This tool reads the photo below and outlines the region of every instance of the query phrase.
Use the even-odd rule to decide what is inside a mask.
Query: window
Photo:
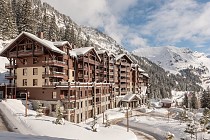
[[[33,75],[38,75],[38,68],[33,68]]]
[[[52,93],[52,98],[55,99],[56,99],[57,95],[57,93],[55,92]]]
[[[38,86],[38,79],[33,79],[33,86]]]
[[[27,86],[27,79],[23,79],[23,86]]]
[[[25,67],[23,70],[23,75],[27,76],[25,75],[27,75],[27,69]]]
[[[72,77],[74,77],[74,71],[72,71]]]
[[[27,59],[25,57],[23,60],[23,64],[26,65],[27,65]]]
[[[34,59],[33,57],[33,64],[39,63],[38,62],[38,60],[36,56]]]
[[[51,111],[54,112],[56,111],[56,105],[55,104],[51,104]]]

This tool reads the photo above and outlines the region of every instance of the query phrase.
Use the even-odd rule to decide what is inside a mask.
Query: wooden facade
[[[0,55],[8,58],[9,63],[4,66],[10,71],[4,76],[9,82],[3,92],[13,98],[20,97],[23,92],[30,92],[30,99],[34,101],[38,100],[40,101],[49,108],[49,115],[53,115],[54,109],[57,101],[61,101],[65,109],[68,113],[66,119],[73,122],[80,122],[103,112],[108,109],[116,107],[118,106],[117,96],[121,96],[131,92],[135,93],[139,90],[137,85],[148,84],[148,77],[135,75],[133,70],[131,68],[132,60],[126,55],[120,55],[116,56],[105,51],[96,51],[93,47],[75,48],[69,43],[67,41],[55,42],[44,40],[41,35],[39,37],[23,31],[17,38],[4,48]],[[134,89],[132,85],[133,81],[136,84]],[[133,76],[138,76],[134,78]]]

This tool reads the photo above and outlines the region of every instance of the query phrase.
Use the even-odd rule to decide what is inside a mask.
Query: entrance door
[[[3,98],[3,91],[0,91],[0,100],[4,99]]]

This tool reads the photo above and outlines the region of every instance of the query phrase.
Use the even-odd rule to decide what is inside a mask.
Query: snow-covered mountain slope
[[[155,63],[166,70],[174,74],[179,73],[180,70],[185,69],[187,68],[192,70],[195,74],[200,76],[200,77],[203,82],[203,87],[205,88],[208,86],[210,86],[210,58],[206,57],[208,56],[203,53],[197,52],[196,51],[194,52],[187,48],[179,48],[172,46],[168,46],[164,47],[158,47],[144,48],[140,48],[136,50],[135,49],[132,53],[138,56],[145,57],[147,58],[151,61]]]
[[[7,71],[5,68],[5,63],[8,63],[9,62],[7,58],[4,57],[0,57],[0,73],[3,73]],[[7,43],[9,43],[9,41],[4,41],[0,40],[0,52],[2,50],[4,45]]]

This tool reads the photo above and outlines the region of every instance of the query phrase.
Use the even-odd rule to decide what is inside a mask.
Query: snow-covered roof
[[[141,72],[145,72],[143,69],[139,68],[138,67],[138,71]]]
[[[75,51],[75,53],[77,56],[86,54],[86,53],[92,49],[95,49],[92,47],[86,47],[82,48],[77,48],[72,50],[74,53]]]
[[[11,45],[22,36],[24,35],[38,42],[52,51],[62,54],[65,54],[65,52],[64,52],[55,46],[54,47],[54,42],[49,41],[44,39],[42,39],[30,33],[26,32],[23,32],[20,34],[3,49],[2,50],[0,53],[1,54],[11,46],[9,45]]]
[[[118,60],[125,56],[126,57],[132,62],[134,62],[125,54],[121,54],[116,56],[116,60]]]
[[[115,57],[116,57],[113,53],[109,52],[108,55],[108,56],[112,56],[111,55]]]
[[[69,55],[74,58],[77,58],[77,55],[75,51],[69,51]]]
[[[132,67],[136,67],[140,65],[132,63],[131,66]]]
[[[76,56],[84,55],[85,54],[91,50],[94,50],[96,54],[96,55],[101,62],[101,60],[99,56],[94,48],[95,47],[85,47],[84,48],[80,48],[72,49],[74,50],[70,51],[70,55],[71,54],[75,56],[76,53]]]
[[[106,50],[101,50],[97,51],[98,54],[102,54],[107,53],[108,54]]]
[[[164,103],[172,103],[173,102],[172,99],[166,98],[164,99],[162,99],[161,102]]]
[[[123,97],[121,101],[126,102],[130,102],[136,97],[139,101],[140,99],[136,94],[130,93],[128,94],[127,94]]]
[[[146,73],[142,73],[142,75],[149,78],[149,75]]]
[[[70,46],[70,43],[67,41],[57,41],[52,43],[56,46],[62,46],[66,44]]]

